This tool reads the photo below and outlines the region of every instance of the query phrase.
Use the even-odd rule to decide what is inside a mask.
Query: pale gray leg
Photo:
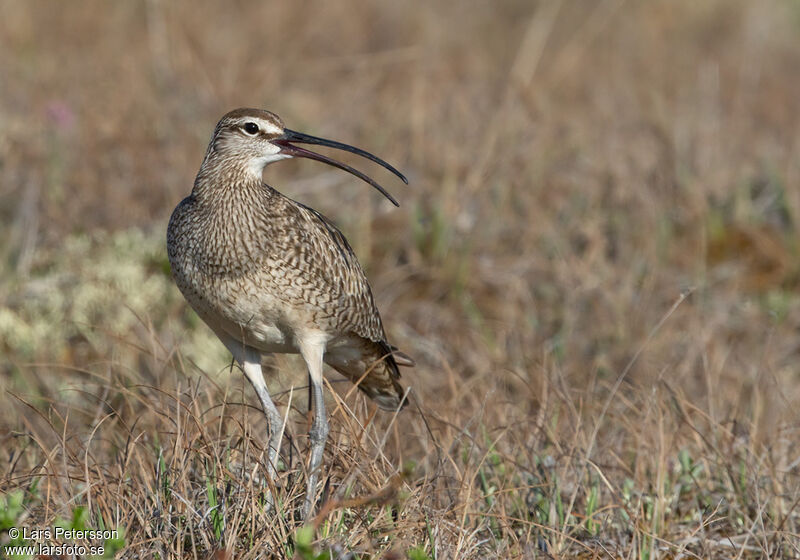
[[[317,339],[311,338],[301,342],[300,349],[308,369],[314,408],[314,414],[311,428],[309,433],[311,446],[311,453],[308,470],[306,497],[303,512],[304,518],[308,518],[312,513],[316,498],[316,489],[322,457],[329,430],[325,409],[323,394],[323,355],[325,347],[324,339]]]
[[[277,481],[277,464],[280,445],[281,433],[283,424],[282,419],[278,411],[270,397],[263,376],[260,363],[256,362],[245,361],[242,365],[245,375],[254,387],[268,422],[270,432],[269,441],[267,473],[274,486]],[[267,504],[271,507],[274,505],[274,500],[271,494]]]
[[[268,423],[269,431],[269,440],[267,473],[273,485],[277,483],[277,465],[283,421],[269,394],[263,375],[260,360],[260,353],[230,338],[220,336],[223,342],[232,353],[235,359],[241,366],[245,375],[255,390]],[[274,497],[271,490],[268,499],[268,508],[271,509],[274,505]]]

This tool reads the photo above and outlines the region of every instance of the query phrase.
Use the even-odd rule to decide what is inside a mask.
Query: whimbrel
[[[269,163],[293,157],[306,157],[340,168],[371,184],[397,206],[397,202],[377,182],[356,169],[295,144],[313,144],[349,151],[378,163],[407,183],[405,177],[392,166],[368,152],[345,144],[288,130],[277,115],[260,109],[237,109],[223,116],[215,128],[190,195],[174,209],[167,231],[168,254],[175,282],[188,302],[230,351],[257,394],[270,429],[267,474],[274,481],[282,423],[281,417],[269,394],[261,369],[262,353],[301,353],[307,367],[314,412],[309,434],[311,446],[304,511],[308,516],[313,508],[320,465],[329,428],[323,398],[323,361],[348,378],[385,410],[395,410],[402,406],[404,393],[398,381],[398,365],[413,365],[412,361],[389,344],[365,274],[344,235],[322,214],[283,195],[262,181],[262,171]]]

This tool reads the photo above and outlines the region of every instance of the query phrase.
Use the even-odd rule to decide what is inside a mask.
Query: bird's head
[[[378,190],[397,206],[397,201],[378,183],[363,173],[345,164],[326,156],[298,146],[295,144],[314,144],[351,152],[376,162],[400,178],[404,183],[408,183],[407,179],[395,168],[383,160],[364,150],[342,143],[305,134],[285,128],[282,119],[275,114],[265,110],[244,108],[229,112],[218,122],[207,151],[206,160],[217,159],[237,161],[243,167],[245,172],[260,180],[263,168],[272,162],[294,157],[302,157],[317,160],[348,172],[363,180]]]

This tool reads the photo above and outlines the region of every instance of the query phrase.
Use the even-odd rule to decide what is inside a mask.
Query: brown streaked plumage
[[[322,214],[285,196],[262,182],[261,172],[268,163],[291,157],[307,157],[333,165],[360,177],[397,204],[381,186],[357,170],[294,144],[316,144],[351,151],[377,162],[407,182],[397,170],[371,154],[353,147],[287,130],[278,115],[260,109],[237,109],[226,114],[216,126],[190,195],[174,209],[167,231],[168,254],[176,284],[192,307],[232,353],[256,391],[270,427],[268,475],[274,477],[282,420],[268,393],[259,360],[263,353],[300,353],[307,363],[314,402],[314,418],[309,436],[312,444],[305,507],[306,515],[313,507],[317,476],[328,428],[322,396],[322,361],[352,380],[383,409],[395,410],[404,404],[397,365],[413,365],[412,361],[389,345],[365,274],[344,235]]]

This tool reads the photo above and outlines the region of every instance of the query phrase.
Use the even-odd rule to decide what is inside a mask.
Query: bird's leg
[[[314,416],[309,434],[311,446],[311,450],[308,471],[306,495],[303,512],[304,518],[308,518],[312,513],[316,496],[316,487],[319,474],[319,470],[329,429],[325,408],[323,394],[323,379],[322,375],[323,363],[324,341],[319,341],[307,342],[300,345],[301,353],[307,364],[313,400]]]
[[[245,375],[255,389],[268,423],[270,433],[269,438],[267,473],[273,485],[276,485],[277,461],[283,423],[279,412],[270,397],[262,372],[260,361],[260,355],[254,352],[247,352],[241,364]],[[274,505],[274,497],[270,491],[267,506],[271,509]]]
[[[319,477],[319,471],[329,428],[324,405],[322,383],[317,381],[312,378],[313,391],[314,397],[314,415],[311,428],[309,433],[311,445],[311,454],[309,464],[309,472],[307,480],[306,498],[304,508],[304,517],[306,518],[311,515],[315,502],[317,481]]]
[[[263,411],[267,420],[270,434],[269,441],[267,473],[273,486],[276,482],[277,462],[283,423],[282,419],[269,394],[263,375],[261,365],[261,354],[251,347],[222,331],[215,329],[215,333],[232,354],[234,358],[241,366],[244,374],[252,385],[259,399]],[[268,499],[268,508],[272,508],[274,504],[274,497],[271,490]]]

